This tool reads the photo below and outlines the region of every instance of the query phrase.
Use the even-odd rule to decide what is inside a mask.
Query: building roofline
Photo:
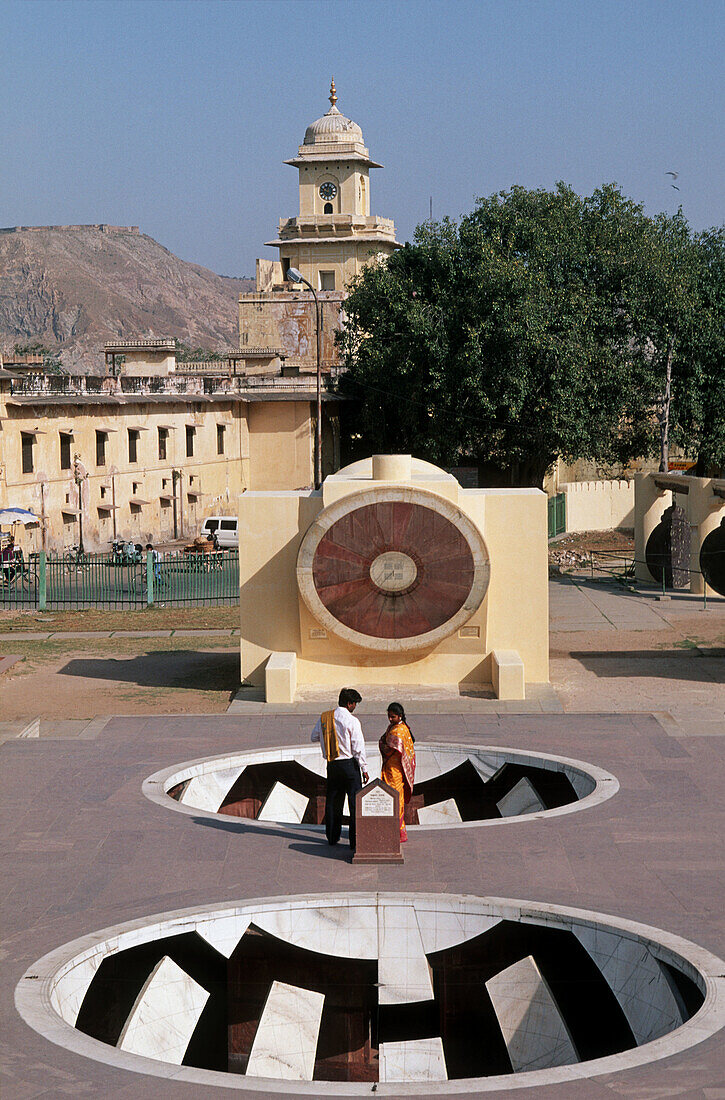
[[[353,161],[367,165],[370,168],[384,168],[382,164],[372,161],[369,157],[356,152],[350,152],[346,153],[338,152],[332,152],[324,153],[320,152],[315,155],[309,155],[299,156],[285,160],[283,163],[288,165],[297,167],[306,165],[313,161]]]
[[[265,246],[276,247],[303,244],[326,243],[337,243],[354,241],[374,243],[378,242],[396,248],[402,248],[403,244],[386,236],[363,234],[350,234],[327,237],[300,237],[278,238],[264,243]]]

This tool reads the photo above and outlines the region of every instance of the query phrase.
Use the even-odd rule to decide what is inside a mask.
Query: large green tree
[[[679,355],[673,368],[672,389],[673,439],[697,460],[697,473],[702,476],[725,475],[725,226],[698,234],[694,241],[697,295],[696,316],[680,341]]]
[[[674,392],[675,380],[683,378],[683,368],[693,347],[692,338],[702,320],[703,305],[700,290],[701,265],[698,249],[683,214],[680,210],[675,216],[662,214],[644,222],[627,278],[625,299],[631,333],[630,352],[632,361],[651,367],[659,390],[653,413],[657,426],[657,444],[661,470],[668,470],[672,426],[683,394],[681,385],[676,398]]]
[[[405,450],[447,466],[466,458],[507,471],[511,484],[540,485],[548,467],[559,457],[614,462],[650,452],[656,445],[665,396],[668,302],[667,234],[612,185],[583,198],[562,183],[553,192],[519,188],[479,200],[473,212],[457,225],[449,221],[419,227],[413,240],[381,266],[367,268],[355,283],[345,305],[348,321],[342,340],[348,370],[340,385],[355,402],[356,427],[368,450]],[[662,263],[657,280],[651,277],[650,258]],[[660,307],[660,330],[651,321],[655,303]]]

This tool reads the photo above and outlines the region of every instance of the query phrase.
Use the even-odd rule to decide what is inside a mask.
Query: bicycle
[[[79,572],[89,565],[89,557],[85,550],[78,545],[64,548],[64,561],[66,571],[70,574]]]
[[[0,586],[6,590],[20,586],[24,586],[29,589],[38,584],[38,575],[35,566],[35,561],[31,558],[26,561],[21,552],[17,549],[11,559],[3,559],[0,574]]]
[[[132,576],[131,585],[131,590],[135,598],[145,595],[148,589],[148,571],[145,563],[136,570]],[[154,568],[153,580],[154,592],[159,593],[168,588],[170,584],[169,578],[163,575],[160,565]]]

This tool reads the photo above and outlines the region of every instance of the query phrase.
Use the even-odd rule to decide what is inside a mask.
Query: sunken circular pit
[[[114,1066],[184,1082],[278,1093],[367,1095],[378,1081],[381,1095],[460,1094],[593,1078],[670,1056],[714,1035],[725,1023],[725,963],[694,944],[654,928],[589,911],[517,900],[446,894],[373,892],[271,898],[169,913],[116,926],[71,942],[43,957],[28,970],[16,987],[16,1006],[26,1023],[55,1043]]]
[[[419,741],[416,746],[416,778],[413,796],[405,808],[406,824],[415,829],[481,826],[567,813],[594,806],[615,794],[620,785],[612,774],[587,763],[560,757],[505,748]],[[153,801],[188,814],[220,816],[260,822],[321,828],[324,817],[326,764],[316,743],[206,758],[167,768],[147,778],[142,790]],[[377,744],[367,744],[366,751],[370,762],[379,759]]]

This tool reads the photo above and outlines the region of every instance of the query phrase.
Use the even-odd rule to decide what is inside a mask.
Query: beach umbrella
[[[27,509],[19,508],[0,508],[0,524],[4,525],[7,524],[20,523],[27,525],[40,522],[39,517]]]

